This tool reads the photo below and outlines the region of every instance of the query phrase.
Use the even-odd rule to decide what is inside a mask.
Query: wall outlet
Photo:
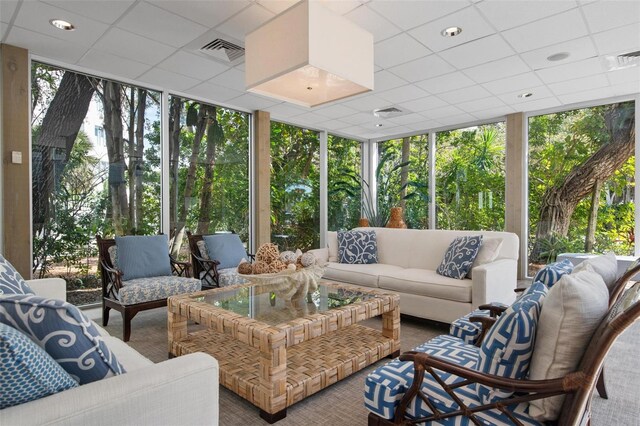
[[[22,152],[18,151],[12,151],[11,154],[11,163],[14,164],[22,164]]]

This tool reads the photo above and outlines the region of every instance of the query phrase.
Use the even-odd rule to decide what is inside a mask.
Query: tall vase
[[[367,218],[360,218],[358,224],[359,227],[368,227],[370,226],[369,221]]]
[[[404,221],[403,216],[403,211],[402,207],[393,207],[390,211],[390,218],[386,226],[388,228],[398,228],[405,229],[408,227]]]

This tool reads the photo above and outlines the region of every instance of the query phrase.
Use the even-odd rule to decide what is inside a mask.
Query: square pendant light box
[[[245,75],[247,90],[259,94],[308,107],[316,106],[372,90],[374,81],[373,36],[347,19],[327,9],[317,2],[305,0],[293,6],[247,35],[245,41],[246,54]]]

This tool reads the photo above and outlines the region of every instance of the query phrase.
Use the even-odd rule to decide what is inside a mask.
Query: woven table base
[[[286,407],[290,406],[315,393],[397,351],[394,340],[382,336],[381,332],[367,327],[355,324],[341,330],[318,337],[291,347],[287,349]],[[264,410],[270,412],[271,407],[261,405],[259,369],[259,350],[246,344],[240,342],[227,335],[204,330],[173,343],[171,352],[180,355],[201,351],[210,354],[218,360],[220,369],[220,384]]]

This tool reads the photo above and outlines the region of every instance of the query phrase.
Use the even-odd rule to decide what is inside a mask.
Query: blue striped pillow
[[[550,288],[564,275],[569,274],[574,270],[574,266],[570,260],[566,259],[562,261],[550,264],[541,269],[535,276],[533,282],[541,282]]]

